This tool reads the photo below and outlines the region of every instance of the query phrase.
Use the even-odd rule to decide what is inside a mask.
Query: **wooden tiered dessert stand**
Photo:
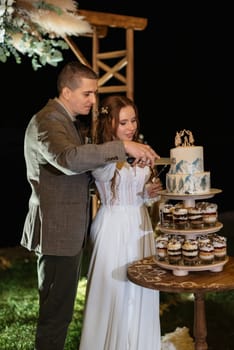
[[[167,269],[172,270],[173,275],[178,276],[183,276],[187,275],[191,271],[204,271],[206,270],[214,272],[219,272],[223,270],[223,266],[228,262],[228,256],[224,260],[218,261],[214,260],[214,262],[210,264],[204,264],[199,259],[196,265],[192,266],[188,266],[184,264],[182,259],[179,264],[171,264],[166,260],[160,260],[156,255],[155,259],[157,265],[163,268]],[[165,227],[160,223],[158,226],[159,231],[166,234],[181,235],[186,237],[186,239],[193,239],[200,235],[212,234],[220,231],[224,224],[218,222],[213,226],[196,229],[177,229],[169,227]],[[176,194],[169,193],[166,191],[161,191],[160,194],[163,197],[174,200],[179,200],[184,202],[184,207],[195,207],[195,201],[205,199],[211,198],[222,191],[218,189],[210,189],[210,191],[206,193],[200,195]]]

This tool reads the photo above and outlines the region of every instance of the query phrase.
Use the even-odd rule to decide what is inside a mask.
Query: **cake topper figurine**
[[[176,132],[175,141],[175,146],[177,147],[181,146],[184,147],[189,146],[193,146],[194,144],[194,138],[192,132],[189,130],[184,129],[179,132]]]

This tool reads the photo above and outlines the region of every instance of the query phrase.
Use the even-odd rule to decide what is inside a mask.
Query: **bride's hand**
[[[159,178],[154,178],[152,182],[148,183],[147,183],[146,187],[147,193],[150,199],[151,198],[156,197],[158,194],[158,192],[162,191],[163,187],[161,182]]]

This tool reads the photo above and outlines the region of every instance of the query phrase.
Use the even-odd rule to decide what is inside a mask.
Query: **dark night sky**
[[[204,145],[205,170],[211,171],[212,188],[222,188],[223,192],[215,197],[220,211],[233,210],[232,174],[227,165],[234,147],[233,131],[230,125],[233,109],[231,103],[231,78],[233,35],[231,28],[231,9],[223,2],[215,5],[209,1],[209,6],[202,3],[163,2],[157,3],[145,1],[138,4],[127,0],[101,1],[79,1],[79,7],[83,9],[148,18],[148,27],[143,31],[135,31],[135,100],[139,108],[142,132],[147,140],[161,156],[168,157],[170,148],[174,146],[175,132],[185,128],[192,131],[195,139],[195,145]],[[24,56],[22,64],[17,65],[11,57],[7,63],[0,63],[1,83],[1,99],[2,113],[0,125],[1,137],[1,151],[2,215],[1,246],[19,244],[30,190],[25,178],[25,171],[23,155],[23,136],[25,128],[33,113],[42,107],[49,97],[55,96],[57,72],[66,61],[76,59],[71,51],[64,51],[64,60],[56,67],[48,66],[41,68],[36,72],[32,69],[30,60]],[[83,53],[90,55],[91,45],[87,38],[77,37],[76,42]],[[118,46],[118,35],[123,35],[115,30],[115,41],[116,49],[124,49]]]

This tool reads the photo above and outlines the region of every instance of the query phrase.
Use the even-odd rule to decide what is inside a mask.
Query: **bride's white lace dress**
[[[101,169],[97,169],[93,173],[102,203],[93,221],[91,228],[91,238],[93,245],[93,250],[88,275],[86,304],[83,322],[83,328],[79,350],[160,350],[161,346],[159,298],[159,292],[135,285],[127,279],[127,268],[129,263],[147,256],[155,254],[154,234],[148,210],[145,204],[146,200],[144,188],[150,174],[148,168],[132,167],[126,164],[119,170],[116,179],[117,188],[115,198],[113,198],[110,181],[116,168],[116,164],[110,164]]]

